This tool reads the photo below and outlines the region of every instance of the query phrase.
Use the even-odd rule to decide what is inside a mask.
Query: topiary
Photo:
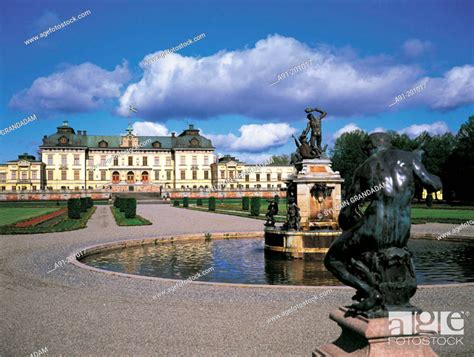
[[[243,197],[242,198],[242,210],[247,211],[249,210],[250,202],[250,201],[249,197],[245,196]]]
[[[126,201],[124,209],[126,219],[127,218],[135,218],[136,216],[136,206],[137,206],[135,198],[127,198]]]
[[[183,207],[189,207],[189,197],[184,197],[183,200]]]
[[[87,210],[87,201],[85,197],[81,197],[80,200],[81,212],[86,212]]]
[[[178,200],[174,200],[173,202],[173,206],[178,207],[179,207],[180,204]]]
[[[260,197],[252,197],[251,202],[250,216],[257,216],[257,218],[260,214],[260,207],[261,201]]]
[[[202,206],[203,204],[202,199],[200,198],[198,198],[196,202],[197,207],[198,206]]]
[[[209,211],[215,211],[216,203],[216,198],[214,197],[210,197],[208,203],[208,207]]]
[[[67,205],[68,209],[68,217],[71,219],[80,219],[81,205],[81,203],[79,199],[71,198],[72,199],[68,199]]]

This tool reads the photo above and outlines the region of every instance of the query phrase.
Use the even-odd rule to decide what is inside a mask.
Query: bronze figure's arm
[[[428,192],[434,192],[439,191],[442,187],[442,183],[439,177],[428,172],[422,163],[421,158],[423,151],[415,151],[413,161],[413,167],[415,175],[421,180],[422,184],[426,187]]]

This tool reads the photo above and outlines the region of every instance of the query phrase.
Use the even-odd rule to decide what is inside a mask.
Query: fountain
[[[277,252],[291,258],[300,258],[309,259],[322,257],[336,237],[343,233],[339,228],[337,219],[341,205],[341,185],[343,180],[340,175],[331,168],[331,162],[325,153],[327,145],[322,149],[321,140],[322,135],[321,121],[328,114],[320,109],[306,108],[308,125],[302,132],[298,139],[294,137],[297,148],[290,162],[295,166],[297,173],[286,180],[287,190],[287,222],[280,227],[275,226],[273,216],[275,212],[270,203],[265,231],[265,249],[269,252]],[[316,116],[311,113],[317,112],[321,115]],[[310,134],[310,138],[308,142],[308,134]]]

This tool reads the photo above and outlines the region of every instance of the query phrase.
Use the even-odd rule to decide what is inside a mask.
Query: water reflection
[[[203,281],[253,284],[288,285],[339,285],[338,281],[325,269],[322,260],[287,260],[264,251],[262,239],[233,239],[205,242],[193,242],[142,246],[110,251],[87,257],[83,260],[86,264],[99,268],[125,273],[176,279],[186,279],[212,266],[215,270],[199,279]],[[474,245],[465,243],[454,243],[439,241],[412,241],[408,244],[414,255],[418,284],[467,282],[474,282]]]

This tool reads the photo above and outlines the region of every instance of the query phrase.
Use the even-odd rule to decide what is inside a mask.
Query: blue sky
[[[414,136],[424,129],[432,133],[453,132],[474,113],[474,64],[473,31],[474,3],[469,1],[178,1],[5,1],[0,16],[0,82],[0,130],[35,113],[38,120],[0,137],[0,161],[11,160],[24,151],[35,153],[43,135],[53,133],[62,120],[68,120],[74,128],[98,135],[123,133],[130,120],[140,134],[164,134],[182,129],[192,122],[214,141],[218,153],[232,153],[248,161],[259,161],[273,153],[289,153],[295,148],[290,135],[299,133],[306,124],[304,108],[318,106],[329,112],[323,126],[325,142],[331,144],[339,133],[357,128],[402,131]],[[62,22],[88,10],[90,15],[27,45],[25,41]],[[145,60],[200,34],[206,37],[147,65]],[[422,83],[425,88],[390,107],[397,96]],[[308,59],[312,62],[309,66],[296,72],[295,67]],[[291,74],[271,86],[285,70]],[[131,103],[138,111],[130,116],[128,107]]]

